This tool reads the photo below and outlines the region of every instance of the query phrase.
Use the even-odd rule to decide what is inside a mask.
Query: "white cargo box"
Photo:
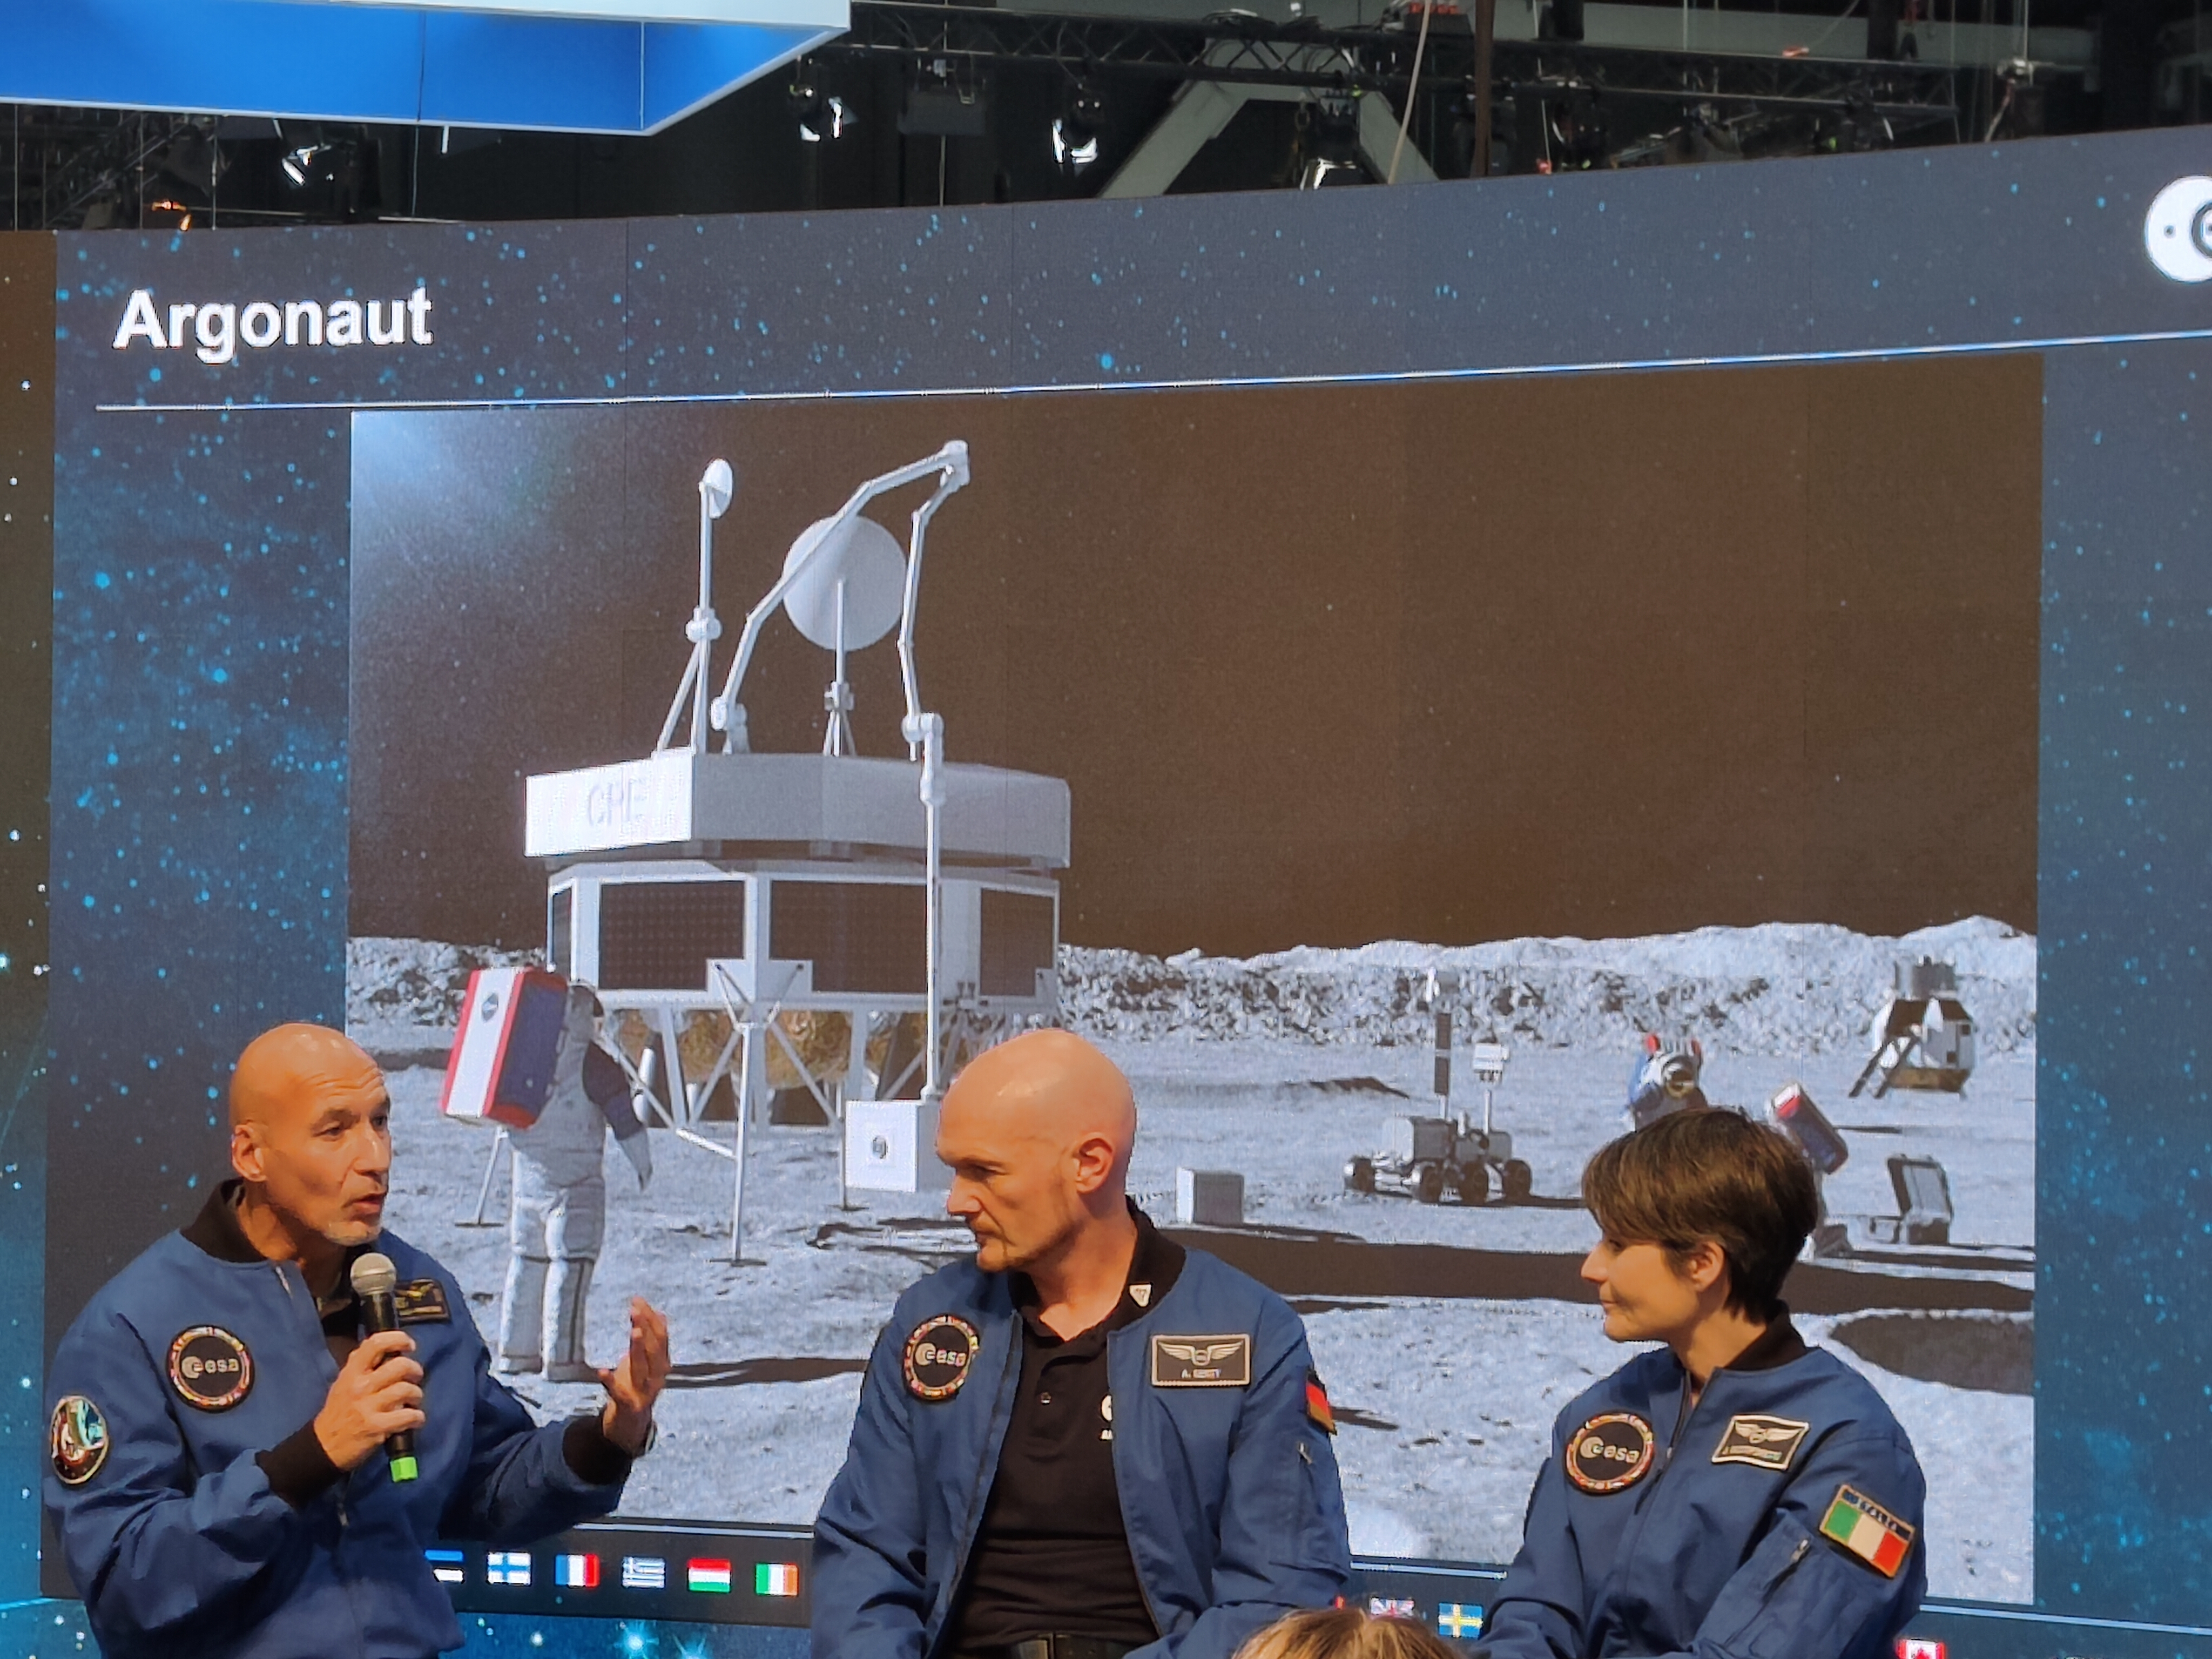
[[[845,1104],[845,1185],[851,1188],[908,1194],[948,1190],[951,1172],[933,1152],[938,1119],[937,1107],[915,1100],[882,1102],[854,1101]]]
[[[1179,1224],[1221,1227],[1242,1226],[1243,1220],[1243,1176],[1235,1171],[1176,1169],[1176,1218]]]

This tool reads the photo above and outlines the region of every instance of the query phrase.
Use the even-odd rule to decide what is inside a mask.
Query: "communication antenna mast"
[[[717,459],[708,466],[697,486],[700,501],[699,601],[684,630],[693,649],[656,744],[656,752],[670,750],[688,701],[690,715],[688,748],[696,755],[708,752],[711,652],[721,629],[712,604],[713,525],[726,514],[734,494],[734,475],[727,460]]]

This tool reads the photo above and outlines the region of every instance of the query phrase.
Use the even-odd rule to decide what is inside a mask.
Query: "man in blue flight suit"
[[[1572,1401],[1556,1421],[1551,1455],[1534,1483],[1522,1547],[1496,1596],[1477,1652],[1498,1659],[1594,1659],[1594,1656],[1698,1656],[1698,1659],[1871,1659],[1887,1655],[1924,1593],[1923,1478],[1906,1436],[1869,1383],[1831,1353],[1802,1342],[1778,1294],[1815,1218],[1817,1201],[1810,1166],[1781,1134],[1731,1111],[1697,1108],[1674,1112],[1603,1147],[1584,1170],[1583,1197],[1605,1234],[1582,1271],[1596,1285],[1610,1339],[1661,1342]]]
[[[438,1537],[521,1543],[614,1509],[634,1457],[644,1450],[668,1364],[665,1322],[643,1301],[633,1302],[630,1347],[618,1367],[600,1376],[609,1398],[598,1415],[543,1427],[488,1372],[489,1355],[451,1274],[381,1227],[390,1159],[389,1102],[375,1063],[339,1033],[295,1024],[264,1033],[242,1054],[231,1084],[232,1162],[240,1179],[222,1183],[192,1224],[151,1246],[97,1294],[64,1335],[54,1359],[46,1504],[106,1659],[216,1655],[246,1659],[428,1659],[463,1642],[448,1599],[422,1553]],[[366,1334],[349,1269],[373,1244],[397,1267],[398,1329]],[[391,1436],[412,1431],[416,1475],[380,1449]]]
[[[930,1275],[902,1296],[870,1361],[846,1464],[830,1488],[815,1528],[813,1652],[821,1659],[1227,1659],[1248,1637],[1292,1608],[1327,1606],[1346,1590],[1350,1560],[1329,1409],[1297,1316],[1278,1296],[1212,1257],[1164,1239],[1124,1195],[1136,1117],[1127,1080],[1099,1051],[1066,1032],[1039,1030],[987,1052],[964,1070],[943,1102],[936,1150],[953,1174],[946,1207],[972,1231],[976,1256]]]

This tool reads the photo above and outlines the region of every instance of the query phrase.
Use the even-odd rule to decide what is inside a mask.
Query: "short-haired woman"
[[[1657,1344],[1571,1402],[1555,1422],[1552,1453],[1533,1490],[1522,1548],[1498,1592],[1477,1652],[1501,1659],[1680,1655],[1747,1659],[1869,1659],[1888,1655],[1924,1592],[1923,1478],[1906,1436],[1870,1383],[1831,1353],[1801,1340],[1780,1297],[1784,1280],[1817,1218],[1818,1198],[1808,1164],[1783,1135],[1729,1110],[1686,1109],[1662,1118],[1601,1148],[1583,1172],[1583,1197],[1604,1234],[1581,1271],[1596,1286],[1609,1339]]]

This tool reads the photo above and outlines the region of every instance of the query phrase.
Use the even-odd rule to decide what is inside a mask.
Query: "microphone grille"
[[[357,1296],[368,1297],[393,1292],[397,1283],[396,1267],[388,1257],[378,1252],[368,1252],[356,1259],[350,1269],[350,1285]]]

